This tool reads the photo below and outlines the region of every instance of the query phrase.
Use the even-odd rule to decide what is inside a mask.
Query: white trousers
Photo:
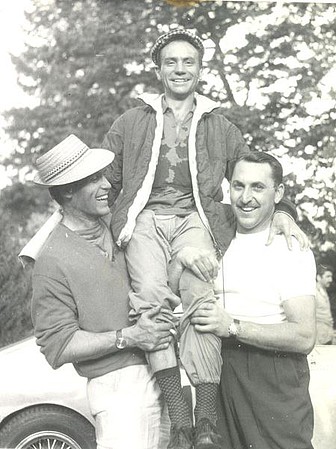
[[[87,388],[88,399],[91,412],[95,418],[97,449],[165,449],[168,445],[170,424],[166,408],[164,405],[160,390],[147,365],[134,365],[111,372],[88,381]]]

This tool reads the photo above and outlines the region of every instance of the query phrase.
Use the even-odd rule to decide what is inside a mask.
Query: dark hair
[[[83,179],[70,183],[58,186],[55,186],[49,187],[49,193],[53,200],[55,200],[58,204],[62,206],[65,203],[66,199],[66,194],[75,192],[81,188],[81,187],[87,183],[92,175],[89,176]]]
[[[48,189],[51,197],[54,200],[60,205],[62,206],[63,205],[65,201],[65,197],[66,193],[72,191],[72,185],[73,183],[69,184],[68,184],[57,186],[53,186]]]
[[[253,151],[250,153],[242,156],[237,159],[234,163],[231,173],[233,174],[234,169],[237,163],[242,161],[260,164],[267,163],[271,168],[272,172],[272,176],[276,187],[283,182],[283,169],[281,163],[274,157],[268,153],[260,151]]]
[[[324,273],[329,272],[333,273],[333,270],[331,266],[327,265],[318,264],[317,267],[317,273],[319,276],[323,276]]]

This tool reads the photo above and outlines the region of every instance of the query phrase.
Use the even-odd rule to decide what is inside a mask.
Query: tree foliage
[[[330,76],[335,75],[336,49],[336,6],[329,3],[286,3],[280,6],[275,3],[175,0],[54,0],[46,1],[32,0],[34,7],[27,15],[27,37],[25,50],[20,57],[13,57],[23,89],[38,98],[38,104],[31,108],[11,109],[6,115],[8,123],[7,132],[17,143],[16,151],[7,163],[19,168],[28,167],[32,170],[36,157],[51,148],[70,133],[74,133],[91,146],[99,146],[106,132],[115,118],[137,103],[136,96],[144,91],[161,92],[161,87],[156,78],[150,56],[150,48],[158,36],[170,28],[181,26],[195,30],[203,38],[208,49],[199,90],[226,108],[228,118],[239,126],[251,147],[260,150],[270,150],[280,157],[292,171],[287,177],[288,195],[298,206],[302,226],[311,237],[317,255],[328,249],[334,250],[336,228],[335,221],[335,143],[336,91]]]
[[[18,255],[27,240],[27,236],[34,234],[46,219],[49,210],[49,197],[45,191],[41,193],[37,187],[17,183],[12,187],[4,189],[1,193],[0,216],[0,339],[0,346],[11,343],[32,334],[32,325],[30,317],[31,278],[31,268],[23,269],[18,259]]]
[[[158,35],[169,28],[181,25],[195,30],[213,46],[213,55],[205,64],[203,81],[199,90],[226,106],[228,118],[239,125],[252,148],[275,151],[293,164],[294,172],[288,179],[292,199],[299,205],[304,226],[307,231],[320,229],[313,234],[317,244],[321,239],[332,241],[335,236],[335,170],[327,170],[335,163],[335,88],[329,85],[328,107],[314,111],[312,104],[326,97],[326,78],[335,66],[335,12],[335,5],[312,3],[285,4],[280,7],[272,3],[204,1],[191,2],[168,2],[161,0],[83,0],[42,2],[34,0],[35,9],[26,15],[30,25],[25,53],[14,59],[23,88],[40,99],[39,105],[31,109],[16,109],[8,112],[8,133],[18,142],[17,153],[10,163],[32,166],[37,155],[46,151],[72,131],[90,145],[99,145],[113,120],[125,110],[135,104],[135,96],[143,91],[159,91],[160,87],[152,69],[150,49]],[[307,177],[297,176],[296,167],[307,172]]]

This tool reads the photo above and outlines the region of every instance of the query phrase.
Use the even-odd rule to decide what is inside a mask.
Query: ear
[[[65,189],[63,193],[63,197],[67,199],[67,200],[71,200],[73,195],[73,191],[72,187],[68,187],[70,188]]]
[[[275,204],[278,204],[280,202],[284,195],[285,189],[284,184],[280,184],[276,187],[275,194],[275,200],[274,198]]]
[[[199,75],[198,78],[200,82],[203,78],[203,73],[204,75],[203,68],[202,66],[199,71]]]

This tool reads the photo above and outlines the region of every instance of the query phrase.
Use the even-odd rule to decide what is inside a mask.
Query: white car
[[[90,449],[95,448],[95,435],[93,421],[86,400],[86,379],[79,376],[70,363],[54,371],[48,364],[36,345],[34,338],[29,338],[0,350],[0,364],[1,368],[0,381],[0,448],[31,449]]]
[[[0,350],[0,448],[31,449],[95,449],[94,425],[86,400],[86,380],[78,375],[70,364],[66,365],[55,371],[48,364],[36,345],[33,337]],[[315,429],[313,442],[315,449],[336,449],[336,346],[317,346],[309,356],[311,379],[310,389],[315,413]],[[190,387],[186,384],[185,393],[192,399]],[[183,371],[183,384],[188,383]]]

